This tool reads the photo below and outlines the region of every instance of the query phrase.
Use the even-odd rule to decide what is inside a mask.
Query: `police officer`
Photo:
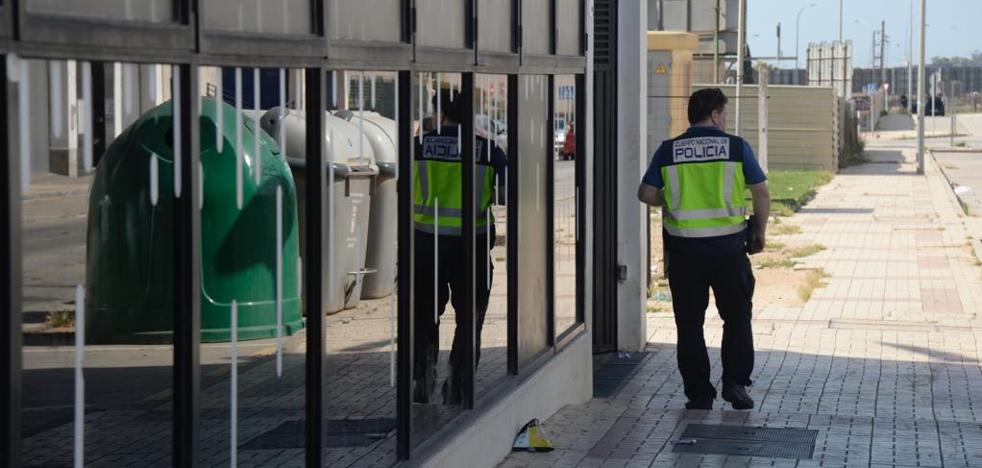
[[[439,99],[434,95],[434,108],[439,108],[438,128],[428,131],[416,145],[414,179],[415,237],[414,402],[429,403],[435,391],[439,341],[439,316],[443,316],[448,300],[452,304],[455,314],[456,328],[449,359],[450,375],[442,384],[443,404],[460,404],[463,366],[468,365],[462,358],[463,336],[468,331],[461,328],[461,314],[475,313],[476,328],[475,345],[475,363],[480,357],[480,338],[490,294],[490,251],[495,242],[494,219],[490,211],[497,184],[504,185],[507,162],[505,153],[493,142],[479,136],[475,138],[475,161],[474,182],[477,218],[475,222],[475,311],[468,310],[460,292],[469,276],[461,259],[466,249],[462,233],[463,222],[461,141],[458,136],[459,124],[464,107],[458,92],[441,89]]]
[[[688,117],[691,127],[682,135],[663,142],[655,153],[638,189],[638,198],[646,204],[663,206],[663,235],[668,257],[667,269],[677,330],[677,358],[689,409],[712,409],[717,393],[710,380],[710,364],[703,333],[703,325],[711,287],[721,317],[724,321],[722,345],[722,398],[731,403],[734,409],[752,409],[755,403],[747,392],[754,363],[753,341],[751,323],[753,290],[755,282],[747,255],[762,251],[765,244],[766,221],[769,214],[769,195],[765,177],[749,145],[742,138],[725,133],[726,124],[725,109],[727,98],[719,88],[711,88],[693,92],[688,101]],[[751,189],[755,222],[747,230],[745,188]]]

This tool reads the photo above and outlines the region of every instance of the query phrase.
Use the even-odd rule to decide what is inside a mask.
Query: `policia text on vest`
[[[468,275],[461,260],[466,248],[462,236],[463,225],[462,184],[463,170],[459,129],[461,100],[458,93],[442,88],[439,100],[434,96],[434,108],[439,107],[440,128],[427,131],[418,142],[415,151],[414,184],[414,226],[415,230],[414,265],[414,381],[413,398],[416,403],[431,403],[436,394],[437,368],[439,345],[439,324],[449,301],[454,309],[457,326],[441,391],[443,404],[460,404],[462,366],[468,364],[462,357],[464,331],[460,326],[461,314],[474,313],[476,333],[475,340],[475,361],[479,361],[482,329],[489,301],[493,266],[490,253],[495,244],[495,226],[491,207],[505,192],[507,161],[504,151],[493,141],[480,137],[476,138],[474,148],[475,175],[474,194],[476,219],[474,223],[475,241],[475,311],[468,310],[460,292]]]
[[[663,142],[654,155],[639,187],[638,198],[648,205],[662,207],[663,237],[666,248],[667,268],[677,329],[678,365],[683,379],[688,409],[712,409],[718,393],[710,381],[710,364],[703,334],[703,325],[711,287],[714,293],[719,312],[725,324],[722,345],[723,382],[722,397],[736,409],[751,409],[755,403],[748,393],[754,362],[753,337],[751,324],[754,278],[747,253],[753,254],[763,250],[770,202],[765,176],[748,144],[741,138],[726,133],[725,107],[727,99],[718,88],[696,91],[689,99],[688,114],[691,127],[680,136]],[[748,232],[745,193],[748,188],[752,193],[754,218],[753,233]]]

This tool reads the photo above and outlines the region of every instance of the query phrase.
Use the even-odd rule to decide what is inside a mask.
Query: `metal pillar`
[[[918,71],[918,126],[917,141],[918,145],[917,162],[918,166],[917,171],[919,175],[924,173],[925,156],[924,153],[924,110],[925,104],[924,100],[925,84],[925,68],[926,28],[926,0],[921,0],[920,31],[920,43]]]
[[[11,118],[14,110],[11,106],[8,94],[12,87],[8,79],[6,55],[0,62],[0,111],[5,117],[0,125],[0,195],[0,268],[0,300],[7,311],[0,320],[0,406],[0,466],[20,466],[20,451],[21,349],[22,334],[21,329],[21,262],[20,235],[21,231],[20,160],[12,143],[11,130],[17,123],[17,119]]]
[[[738,36],[737,47],[738,47],[736,72],[737,74],[735,89],[736,100],[735,107],[735,112],[734,135],[740,136],[741,132],[741,102],[742,87],[744,79],[744,61],[745,57],[744,53],[745,47],[745,0],[739,0],[738,9]]]
[[[409,196],[413,191],[413,120],[411,116],[412,108],[412,71],[399,71],[397,77],[397,95],[398,171],[397,187],[398,244],[397,305],[398,309],[397,398],[396,408],[397,420],[397,456],[399,460],[409,459],[412,451],[412,392],[413,352],[414,264],[413,197]]]
[[[201,320],[200,294],[201,286],[200,194],[197,189],[201,175],[199,170],[200,152],[198,117],[200,113],[198,95],[197,74],[192,72],[193,64],[184,64],[177,67],[177,81],[182,85],[171,101],[176,104],[174,116],[183,136],[180,141],[181,159],[180,170],[179,197],[175,193],[173,227],[174,261],[173,279],[174,285],[174,347],[173,434],[173,466],[195,467],[199,464],[200,432],[200,352]]]
[[[320,68],[309,68],[304,70],[305,76],[306,123],[305,188],[305,224],[303,273],[304,285],[303,303],[307,319],[305,399],[305,459],[307,468],[323,467],[323,423],[323,371],[324,337],[323,317],[325,308],[325,275],[326,267],[323,237],[326,232],[326,220],[323,214],[326,203],[325,176],[326,162],[325,156],[324,117],[326,108],[324,71]]]

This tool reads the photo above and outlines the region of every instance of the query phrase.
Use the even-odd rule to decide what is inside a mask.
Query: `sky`
[[[808,7],[800,16],[799,55],[802,65],[808,42],[834,41],[838,39],[838,22],[839,0],[747,0],[747,39],[752,56],[777,56],[776,25],[781,22],[781,44],[782,56],[794,56],[796,15],[801,8]],[[910,0],[844,0],[843,37],[854,42],[854,67],[870,67],[872,55],[872,31],[880,28],[881,21],[886,21],[886,36],[891,43],[886,45],[888,66],[903,65],[906,61],[910,15]],[[927,0],[927,33],[926,56],[928,64],[934,56],[968,55],[975,51],[982,51],[982,0]],[[913,64],[917,64],[919,51],[919,10],[921,0],[914,0]],[[783,66],[790,68],[793,64],[787,60]]]

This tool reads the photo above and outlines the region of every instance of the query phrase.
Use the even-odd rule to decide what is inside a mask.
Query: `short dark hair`
[[[709,118],[713,111],[723,111],[728,100],[724,93],[718,88],[706,88],[694,92],[690,97],[688,103],[688,119],[690,124],[695,124],[703,121]]]
[[[440,112],[442,113],[441,118],[445,118],[454,122],[461,122],[461,100],[459,91],[441,87],[438,92],[440,93],[439,97],[439,101]],[[433,107],[436,108],[438,104],[437,94],[434,94],[432,98]],[[435,124],[440,126],[440,121]]]

